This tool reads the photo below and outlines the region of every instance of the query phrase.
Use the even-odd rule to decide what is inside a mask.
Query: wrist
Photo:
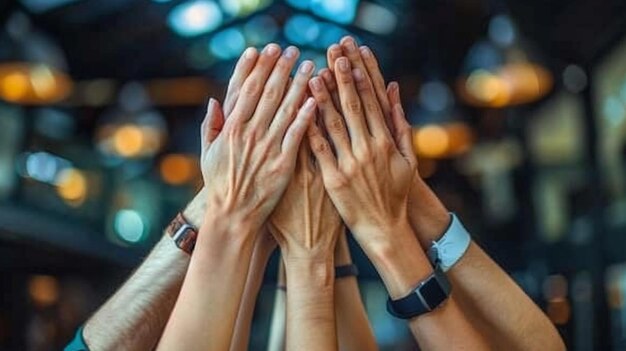
[[[291,257],[283,256],[287,285],[291,291],[295,289],[303,288],[308,290],[312,288],[319,289],[318,292],[322,293],[328,289],[332,292],[335,271],[334,262],[332,255],[325,257],[311,258]]]
[[[409,197],[409,206],[408,210],[410,223],[422,248],[427,251],[434,241],[439,240],[450,224],[450,217],[449,212],[425,182],[421,178],[417,178],[411,189]]]
[[[393,227],[389,227],[384,235],[392,239],[372,245],[366,252],[379,273],[390,295],[394,299],[405,295],[413,289],[417,283],[430,275],[434,271],[425,253],[421,248],[408,222]]]
[[[197,228],[201,227],[206,211],[206,187],[202,187],[200,190],[182,212],[182,213],[185,218],[189,223]]]

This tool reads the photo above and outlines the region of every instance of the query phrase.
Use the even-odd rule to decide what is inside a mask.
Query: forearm
[[[397,299],[405,296],[411,292],[419,282],[427,278],[434,271],[407,224],[394,229],[394,242],[374,250],[366,250],[381,276],[392,299]],[[431,350],[484,350],[488,348],[481,336],[472,326],[462,313],[453,298],[449,298],[440,308],[409,320],[410,328],[421,348]]]
[[[563,350],[564,345],[554,326],[542,312],[508,275],[476,244],[472,242],[465,254],[457,264],[447,273],[454,288],[455,299],[466,315],[489,340],[494,347],[521,350],[536,349]],[[412,189],[411,199],[420,199],[411,204],[411,223],[417,234],[423,250],[428,250],[434,241],[439,240],[449,223],[449,213],[432,191],[421,179]]]
[[[287,284],[287,313],[286,350],[321,350],[328,351],[337,349],[337,341],[334,305],[334,266],[332,258],[318,261],[305,259],[285,260]]]
[[[152,349],[157,342],[161,334],[176,300],[186,271],[189,264],[189,255],[179,249],[169,237],[165,234],[142,264],[127,281],[84,325],[84,337],[87,344],[92,350],[125,350]],[[183,212],[186,219],[197,227],[201,224],[204,213],[204,191],[200,191]]]
[[[272,251],[266,252],[259,252],[255,250],[252,257],[250,266],[247,277],[240,307],[237,315],[236,322],[230,349],[232,351],[247,350],[248,348],[250,334],[257,296],[261,288],[263,281],[264,272]],[[267,234],[265,233],[260,233],[259,236]]]
[[[233,331],[243,292],[251,258],[254,237],[251,233],[258,229],[234,228],[223,215],[220,220],[207,223],[203,226],[177,302],[160,341],[158,348],[164,350],[196,350],[200,349],[219,350],[229,350]]]
[[[335,279],[335,310],[339,348],[341,351],[363,351],[378,350],[372,329],[360,295],[357,278],[353,276]],[[342,233],[338,240],[335,256],[335,266],[340,266],[347,265],[352,263],[346,236]]]

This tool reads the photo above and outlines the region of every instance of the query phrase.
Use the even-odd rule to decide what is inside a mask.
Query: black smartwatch
[[[424,280],[407,296],[396,300],[388,299],[387,304],[387,309],[389,313],[398,318],[405,319],[411,319],[431,311],[439,307],[446,301],[449,296],[451,291],[451,287],[445,274],[437,264],[434,273]]]

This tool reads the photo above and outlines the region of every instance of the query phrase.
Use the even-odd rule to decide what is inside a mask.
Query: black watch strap
[[[436,266],[435,271],[427,278],[420,283],[411,293],[404,297],[397,300],[388,299],[387,304],[387,309],[389,313],[398,318],[405,319],[410,319],[422,315],[435,309],[443,304],[450,294],[451,288],[447,278],[439,266]]]
[[[335,279],[346,278],[344,277],[354,276],[358,276],[359,272],[358,267],[354,264],[345,264],[347,265],[336,266],[335,269]]]

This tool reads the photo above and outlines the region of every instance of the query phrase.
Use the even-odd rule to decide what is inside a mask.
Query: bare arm
[[[204,182],[212,185],[207,190],[207,211],[195,251],[178,299],[157,348],[183,350],[194,349],[229,350],[251,259],[255,236],[274,209],[291,178],[296,164],[297,152],[305,132],[313,117],[315,103],[310,99],[300,108],[305,92],[295,81],[307,80],[314,68],[309,60],[302,64],[290,89],[285,93],[287,79],[298,57],[298,49],[290,48],[280,55],[281,49],[275,44],[270,44],[264,49],[244,83],[233,110],[218,137],[210,144],[203,142],[202,159]]]
[[[402,136],[395,143],[387,126],[370,81],[365,78],[366,72],[357,67],[352,70],[350,61],[344,56],[335,61],[335,74],[342,114],[336,110],[329,93],[321,78],[313,78],[310,83],[313,95],[318,102],[329,137],[337,152],[337,157],[332,153],[330,144],[318,127],[312,124],[309,133],[311,146],[321,167],[325,186],[334,204],[344,221],[379,272],[392,298],[397,298],[407,295],[420,282],[431,274],[432,268],[411,230],[406,213],[408,195],[413,178],[417,175],[417,162],[413,153],[410,129],[406,121],[396,121],[395,126]],[[411,330],[422,348],[439,350],[463,349],[481,350],[487,348],[481,337],[472,327],[451,299],[446,305],[434,313],[428,313],[410,321]]]
[[[345,351],[369,351],[378,350],[372,329],[367,316],[361,297],[356,277],[350,276],[335,280],[335,298],[337,329],[340,350]],[[342,233],[338,239],[335,251],[335,266],[347,265],[352,263],[349,249],[346,234]]]
[[[164,235],[146,259],[127,281],[87,322],[84,327],[83,334],[87,345],[93,350],[124,350],[153,349],[161,334],[176,300],[185,273],[189,263],[189,255],[178,248],[168,235]],[[201,223],[204,211],[204,192],[200,191],[183,213],[186,219],[193,224]]]
[[[264,272],[271,254],[276,247],[276,242],[265,229],[257,236],[245,286],[242,299],[237,316],[235,329],[230,348],[231,351],[247,350],[248,348],[250,334],[257,297],[263,282]]]

